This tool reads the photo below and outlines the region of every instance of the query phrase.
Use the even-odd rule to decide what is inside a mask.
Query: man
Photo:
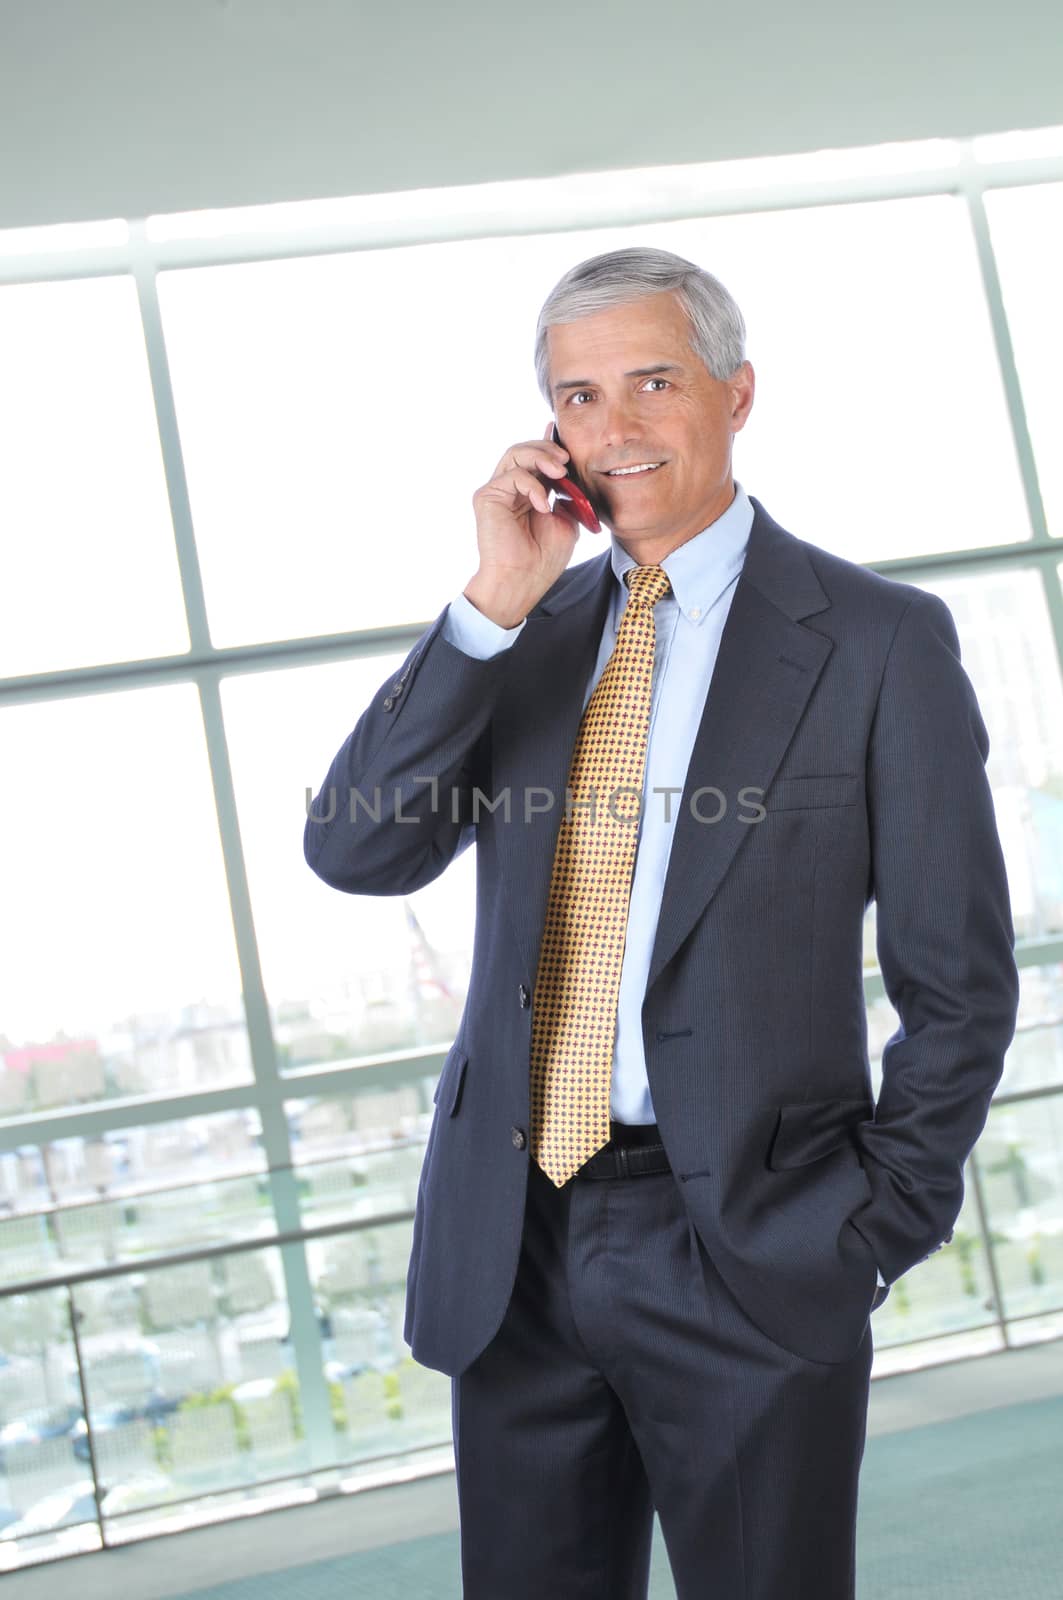
[[[983,1127],[1014,1028],[1018,990],[1008,889],[984,766],[989,743],[948,608],[934,596],[837,557],[787,532],[731,477],[732,439],[749,418],[755,387],[738,306],[711,274],[663,250],[625,249],[578,264],[558,283],[540,313],[536,365],[559,435],[513,445],[475,496],[479,569],[378,692],[336,757],[305,825],[305,859],[326,883],[355,894],[405,894],[431,881],[475,839],[478,912],[466,1011],[440,1077],[416,1206],[405,1331],[416,1359],[451,1375],[465,1600],[635,1600],[646,1595],[653,1510],[657,1508],[680,1600],[852,1600],[856,1511],[872,1355],[869,1315],[894,1281],[948,1240],[963,1199],[963,1165]],[[862,979],[862,926],[873,896],[883,982],[902,1022],[884,1049],[882,1094],[871,1098]],[[547,488],[565,475],[583,485],[611,535],[597,558],[567,569],[579,532]]]

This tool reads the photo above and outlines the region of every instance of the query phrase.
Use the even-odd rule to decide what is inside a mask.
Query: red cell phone
[[[596,533],[602,531],[602,525],[589,499],[583,489],[569,475],[559,479],[550,481],[548,486],[554,490],[558,501],[564,500],[568,501],[579,522],[590,531]],[[552,429],[553,443],[562,444],[555,423]],[[563,515],[569,515],[567,507],[559,507],[555,501],[555,510],[561,509]]]

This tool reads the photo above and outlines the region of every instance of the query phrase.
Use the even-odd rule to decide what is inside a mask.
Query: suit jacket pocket
[[[852,1141],[854,1129],[859,1123],[874,1118],[875,1102],[868,1098],[835,1099],[794,1103],[779,1107],[779,1119],[768,1154],[768,1166],[774,1170],[784,1170],[809,1163]]]
[[[455,1044],[448,1053],[443,1065],[433,1098],[434,1103],[440,1104],[451,1117],[458,1112],[465,1071],[469,1058],[467,1053]]]
[[[863,778],[858,774],[824,774],[778,778],[770,786],[762,803],[767,811],[837,806],[851,806],[859,803],[863,792]]]

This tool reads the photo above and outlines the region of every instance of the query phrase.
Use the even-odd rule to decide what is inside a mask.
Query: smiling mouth
[[[624,469],[616,469],[602,474],[614,482],[635,480],[648,478],[668,463],[662,462],[653,466],[640,464],[636,470]]]

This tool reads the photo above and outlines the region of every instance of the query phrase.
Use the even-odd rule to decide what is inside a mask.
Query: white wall
[[[0,0],[0,227],[555,174],[568,171],[692,161],[1063,123],[1063,9],[1056,0],[733,0],[728,8],[691,0],[570,0],[550,0],[515,6],[511,0],[394,0],[382,7],[321,0]]]

